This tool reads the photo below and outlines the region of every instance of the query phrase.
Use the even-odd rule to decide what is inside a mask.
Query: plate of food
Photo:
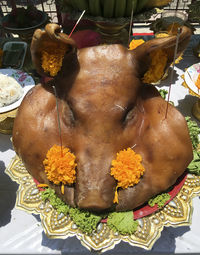
[[[35,83],[32,77],[26,73],[20,70],[10,69],[11,68],[7,69],[0,69],[0,113],[2,113],[10,111],[18,107],[21,103],[23,99],[26,94],[35,84]]]
[[[185,81],[190,89],[195,93],[195,94],[200,95],[200,63],[196,63],[191,66],[186,70],[184,75]]]

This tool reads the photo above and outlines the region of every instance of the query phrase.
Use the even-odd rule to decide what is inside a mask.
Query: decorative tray
[[[19,184],[19,188],[17,192],[16,207],[30,213],[39,214],[44,231],[48,238],[57,239],[55,238],[64,239],[74,236],[80,240],[81,244],[90,250],[92,250],[104,252],[113,248],[122,241],[130,244],[130,245],[139,247],[150,250],[154,244],[159,238],[164,227],[173,226],[171,227],[187,226],[191,224],[193,208],[192,205],[192,198],[196,196],[200,195],[200,176],[188,174],[186,179],[179,193],[164,207],[151,215],[138,219],[139,223],[138,230],[132,235],[126,237],[114,232],[108,228],[106,223],[101,222],[98,226],[96,231],[89,235],[82,233],[69,217],[62,214],[58,214],[56,210],[48,203],[44,203],[41,198],[40,192],[37,187],[33,179],[27,171],[19,157],[15,156],[6,170],[6,172],[11,178],[11,179]]]

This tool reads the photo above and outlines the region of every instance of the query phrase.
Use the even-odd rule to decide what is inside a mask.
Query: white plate
[[[12,77],[21,85],[23,89],[23,93],[22,97],[15,102],[11,104],[6,106],[0,107],[0,113],[4,113],[5,112],[10,111],[18,107],[21,103],[23,99],[26,94],[35,84],[33,78],[26,73],[20,70],[10,69],[10,68],[8,69],[0,69],[0,73],[6,75],[10,77]]]
[[[195,93],[199,95],[200,95],[200,91],[195,84],[195,82],[197,79],[200,72],[200,63],[196,63],[198,64],[195,64],[191,66],[186,70],[184,75],[185,81],[190,89]]]

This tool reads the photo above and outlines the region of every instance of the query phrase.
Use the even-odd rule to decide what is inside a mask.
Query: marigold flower
[[[196,81],[195,82],[196,87],[199,89],[200,89],[200,73],[199,73]]]
[[[145,41],[142,39],[134,39],[130,42],[129,46],[129,50],[132,50],[136,48],[140,45],[144,43]]]
[[[48,73],[52,76],[58,75],[57,74],[60,70],[62,66],[62,63],[66,49],[66,45],[62,44],[58,44],[58,45],[46,42],[42,51],[42,67],[46,73]]]
[[[143,80],[144,83],[153,83],[157,82],[163,77],[165,69],[167,62],[168,59],[167,54],[164,50],[158,49],[151,53],[150,54],[151,60],[151,64],[148,70],[144,75]]]
[[[158,82],[162,77],[163,77],[164,73],[168,58],[166,52],[163,50],[159,49],[150,53],[151,62],[150,66],[148,70],[144,75],[143,80],[144,83],[148,83],[149,84]],[[145,42],[143,39],[139,39],[137,40],[133,39],[130,43],[129,45],[129,49],[132,50],[133,50]]]
[[[45,168],[45,172],[47,175],[48,180],[49,180],[58,186],[61,182],[62,186],[66,184],[72,184],[75,182],[76,178],[76,170],[75,170],[77,165],[75,162],[75,156],[74,154],[70,152],[68,148],[62,148],[62,154],[61,151],[61,147],[57,145],[53,145],[47,153],[46,158],[43,162]],[[62,187],[62,193],[64,192]]]
[[[142,158],[140,154],[136,154],[131,148],[126,149],[128,150],[124,149],[118,153],[116,159],[112,161],[111,174],[114,178],[118,181],[115,194],[114,203],[118,203],[118,197],[117,190],[119,187],[124,189],[130,187],[128,186],[133,186],[138,183],[145,170],[142,164],[141,165]]]

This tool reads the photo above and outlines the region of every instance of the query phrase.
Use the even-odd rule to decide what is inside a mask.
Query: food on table
[[[19,99],[20,99],[23,94],[23,89],[19,83],[12,77],[2,74],[0,74],[0,107],[6,106],[11,104],[15,102]]]
[[[200,72],[197,77],[197,81],[196,79],[195,84],[199,90],[200,88]]]
[[[177,109],[169,104],[167,116],[166,111],[167,102],[162,98],[154,86],[143,83],[142,78],[149,68],[151,61],[151,54],[159,50],[166,52],[166,67],[172,63],[176,40],[176,36],[154,39],[140,45],[135,50],[130,50],[119,44],[97,46],[77,49],[74,41],[60,31],[58,26],[54,24],[48,24],[44,31],[36,30],[31,45],[32,58],[38,72],[42,75],[46,74],[41,65],[42,53],[44,42],[53,42],[55,47],[61,42],[66,44],[66,52],[62,62],[62,66],[53,79],[44,84],[38,84],[27,94],[20,107],[14,124],[13,135],[13,146],[30,174],[42,184],[46,184],[55,191],[58,196],[70,206],[85,210],[102,212],[106,210],[117,211],[124,211],[131,210],[143,204],[156,195],[165,191],[175,183],[178,177],[182,175],[193,157],[192,146],[185,119]],[[67,171],[62,167],[62,160],[51,165],[51,174],[56,178],[63,170],[63,177],[59,180],[59,184],[53,183],[45,171],[44,161],[54,145],[61,146],[59,133],[56,100],[52,84],[56,89],[57,93],[62,143],[63,147],[57,147],[60,153],[57,158],[65,157],[63,162],[67,162],[65,151],[70,151],[74,156],[68,162]],[[190,40],[191,32],[189,28],[182,27],[176,54],[179,56]],[[68,177],[70,166],[75,166],[75,177],[71,183],[65,183],[64,179]],[[52,153],[47,163],[55,159],[56,155]],[[121,170],[117,174],[116,166]],[[162,59],[157,58],[158,64]],[[111,171],[112,166],[115,170]]]

